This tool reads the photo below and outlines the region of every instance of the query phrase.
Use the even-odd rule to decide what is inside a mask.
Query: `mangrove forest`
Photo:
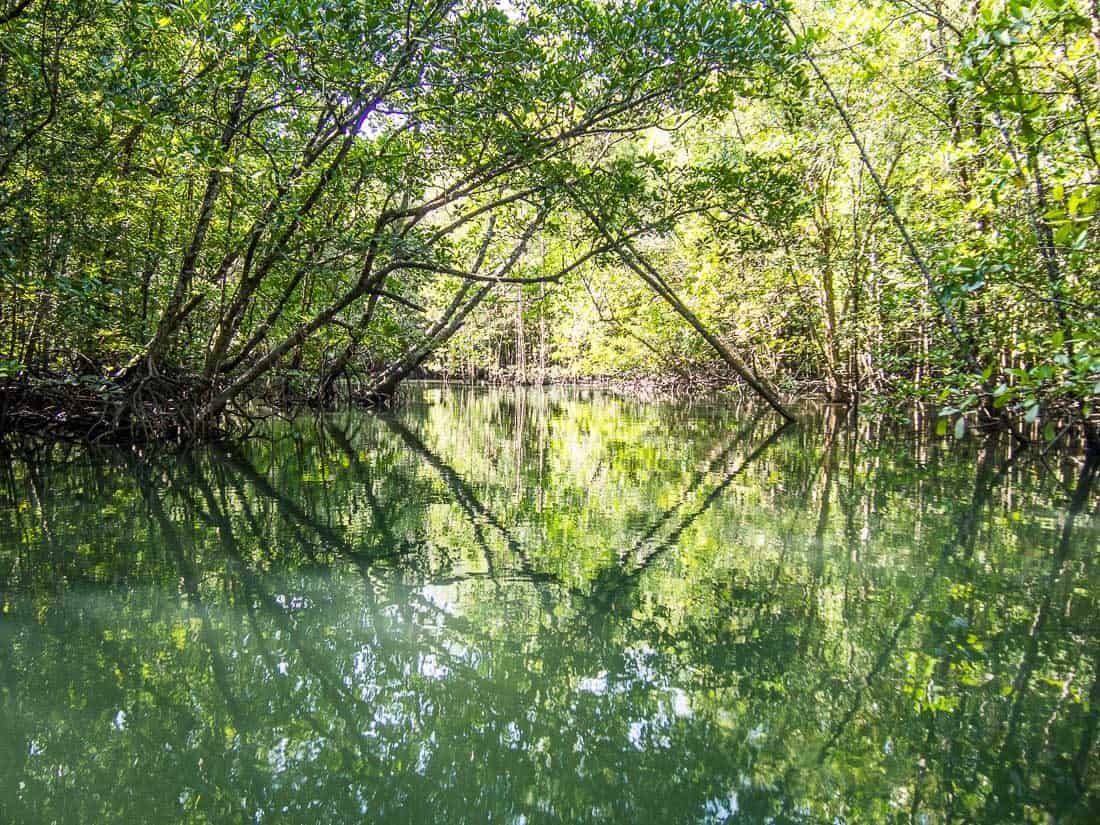
[[[906,825],[1088,825],[1100,814],[1100,0],[0,0],[0,824],[23,825],[356,825],[363,823]]]

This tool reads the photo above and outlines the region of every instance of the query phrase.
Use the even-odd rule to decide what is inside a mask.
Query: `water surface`
[[[721,405],[644,404],[589,392],[425,389],[391,415],[346,414],[271,425],[261,437],[233,449],[205,448],[180,456],[56,448],[4,463],[0,504],[0,821],[7,823],[333,823],[1092,822],[1100,818],[1098,747],[1100,624],[1096,497],[1079,489],[1083,462],[1072,457],[1011,458],[1007,444],[948,441],[903,428],[822,411],[783,431],[769,412]]]

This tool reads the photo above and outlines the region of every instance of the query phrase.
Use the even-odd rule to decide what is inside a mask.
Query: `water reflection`
[[[55,451],[7,466],[0,499],[0,820],[7,822],[765,822],[1091,822],[1100,812],[1096,502],[1088,489],[1096,468],[1066,457],[1056,467],[1009,455],[1009,444],[958,445],[829,412],[783,431],[758,410],[639,404],[593,393],[429,390],[392,416],[345,415],[275,427],[261,441],[177,457]]]

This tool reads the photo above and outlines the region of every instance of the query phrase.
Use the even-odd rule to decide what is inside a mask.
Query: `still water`
[[[593,392],[424,388],[392,415],[346,414],[274,425],[242,446],[153,455],[53,448],[32,459],[4,459],[0,498],[0,823],[660,823],[1095,822],[1100,818],[1098,497],[1080,490],[1081,459],[1011,457],[1006,443],[955,442],[874,421],[820,412],[783,431],[766,411],[717,405],[647,404]]]

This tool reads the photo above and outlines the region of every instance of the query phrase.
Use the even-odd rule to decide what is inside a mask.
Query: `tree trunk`
[[[776,394],[764,384],[740,358],[724,343],[708,330],[700,320],[675,294],[668,286],[660,274],[637,250],[628,239],[616,240],[604,224],[600,216],[583,201],[573,189],[568,189],[574,201],[599,233],[612,244],[622,261],[679,314],[686,320],[689,324],[750,387],[787,421],[794,421],[795,417],[783,405]]]
[[[527,384],[525,328],[524,323],[524,296],[522,284],[516,284],[515,322],[515,359],[516,377],[520,384]]]

